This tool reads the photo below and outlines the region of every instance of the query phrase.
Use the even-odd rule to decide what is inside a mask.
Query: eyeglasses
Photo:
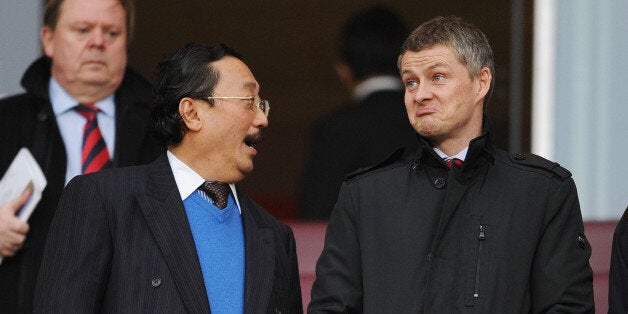
[[[270,106],[269,102],[267,100],[263,100],[258,96],[218,96],[212,97],[214,96],[205,97],[208,101],[215,100],[228,99],[241,100],[245,100],[249,101],[250,110],[254,111],[261,110],[267,118],[269,116]]]

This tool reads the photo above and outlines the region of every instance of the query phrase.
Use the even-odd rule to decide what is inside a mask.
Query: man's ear
[[[54,52],[54,43],[53,39],[54,35],[54,31],[47,26],[43,26],[41,30],[40,34],[42,45],[43,50],[46,56],[50,57],[48,58],[53,58]]]
[[[188,130],[192,131],[196,131],[200,130],[202,124],[198,112],[200,102],[188,97],[181,98],[179,105],[179,113]]]
[[[337,75],[342,84],[351,92],[354,89],[358,82],[357,82],[353,73],[350,67],[346,62],[342,61],[338,61],[334,67]]]
[[[478,82],[478,87],[477,91],[476,102],[481,99],[485,98],[488,94],[488,92],[490,88],[492,79],[492,75],[490,69],[486,67],[484,67],[480,72],[477,78]]]

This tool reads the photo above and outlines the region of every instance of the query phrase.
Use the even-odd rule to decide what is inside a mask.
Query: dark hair
[[[365,10],[354,16],[344,25],[340,37],[340,51],[341,57],[349,66],[358,80],[362,80],[372,75],[388,74],[398,76],[398,71],[396,65],[396,60],[401,46],[408,32],[407,28],[401,19],[393,12],[385,6],[378,5]]]
[[[453,16],[444,17],[440,16],[424,23],[415,29],[406,40],[403,45],[398,60],[398,64],[399,70],[402,56],[405,52],[410,51],[416,52],[437,45],[443,45],[452,49],[458,60],[465,65],[472,79],[476,78],[482,69],[486,67],[490,70],[493,77],[490,88],[484,100],[485,109],[490,99],[494,87],[495,77],[494,61],[492,49],[485,34],[475,26],[459,17]]]
[[[181,49],[171,54],[158,64],[155,71],[156,81],[155,85],[153,118],[154,122],[153,134],[156,139],[167,146],[179,144],[187,130],[179,112],[179,101],[185,97],[196,99],[211,96],[219,79],[219,72],[213,67],[211,63],[219,60],[226,56],[232,56],[242,60],[239,54],[234,50],[223,44],[209,47],[194,43],[186,45]]]
[[[60,14],[61,7],[66,0],[48,0],[45,7],[43,17],[43,25],[53,30],[56,28]],[[133,36],[135,15],[135,5],[133,0],[117,0],[122,6],[124,10],[126,15],[127,37],[127,42],[130,42]]]

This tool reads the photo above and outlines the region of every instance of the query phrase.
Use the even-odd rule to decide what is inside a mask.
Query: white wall
[[[2,4],[0,4],[0,97],[17,93],[23,91],[19,83],[23,73],[31,62],[41,55],[39,32],[41,25],[41,9],[42,1],[34,0],[2,0]]]
[[[572,171],[579,193],[584,220],[614,220],[619,218],[628,205],[628,162],[622,162],[620,158],[628,157],[628,37],[628,0],[538,0],[534,5],[553,7],[553,22],[535,26],[535,38],[546,38],[546,42],[535,42],[535,58],[533,118],[533,152],[554,160]],[[542,21],[545,12],[535,12],[535,21]],[[549,80],[542,86],[538,86],[539,81]],[[542,91],[548,86],[552,88],[551,92]],[[538,67],[538,63],[544,63],[544,67]],[[548,54],[542,51],[554,50]]]

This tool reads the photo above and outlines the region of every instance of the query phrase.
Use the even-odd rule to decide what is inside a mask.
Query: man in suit
[[[401,48],[399,67],[406,91],[404,99],[409,122],[420,136],[420,149],[405,157],[400,151],[381,163],[354,173],[344,181],[326,232],[324,249],[316,265],[317,278],[313,285],[309,313],[594,313],[592,272],[589,262],[591,248],[585,236],[576,187],[569,171],[552,162],[532,154],[517,153],[511,154],[494,147],[492,126],[484,111],[493,88],[494,59],[492,50],[485,35],[475,26],[459,17],[436,17],[422,24],[411,33]]]
[[[210,313],[244,313],[302,313],[302,308],[295,242],[291,229],[278,221],[234,186],[251,172],[258,142],[262,140],[261,130],[268,125],[269,103],[258,96],[260,87],[250,70],[235,51],[223,45],[211,47],[191,43],[158,65],[155,116],[156,135],[168,148],[168,152],[149,165],[107,170],[76,178],[69,183],[61,199],[46,247],[35,298],[35,311],[56,313],[70,309],[83,313],[107,312],[124,313]]]
[[[0,173],[4,173],[21,147],[27,147],[32,153],[45,174],[48,183],[40,202],[27,223],[20,221],[8,205],[2,208],[0,223],[0,243],[9,245],[14,249],[2,254],[3,260],[0,269],[0,311],[8,313],[30,313],[36,280],[48,230],[64,185],[76,175],[106,167],[125,166],[151,162],[164,150],[148,136],[151,108],[150,100],[152,88],[146,80],[127,68],[127,49],[132,30],[134,9],[131,0],[49,0],[45,8],[41,37],[44,55],[28,68],[21,81],[26,93],[0,100]],[[96,128],[101,135],[95,146],[83,145],[83,137]],[[89,121],[79,112],[79,103],[97,110],[90,120],[88,132],[83,132]],[[99,148],[99,158],[82,160],[82,153]]]
[[[399,49],[408,31],[401,19],[388,8],[381,6],[375,6],[361,12],[349,20],[343,28],[340,37],[340,51],[341,61],[337,63],[336,70],[341,81],[352,94],[353,102],[315,122],[311,131],[309,154],[306,159],[299,199],[298,216],[304,219],[327,220],[335,202],[343,177],[353,171],[380,161],[400,147],[407,146],[412,150],[418,148],[418,140],[416,134],[408,123],[403,103],[403,90],[396,64]]]
[[[620,220],[616,226],[613,237],[609,275],[609,292],[608,299],[609,309],[608,313],[624,313],[628,312],[628,300],[626,296],[628,293],[628,208],[626,208]]]

